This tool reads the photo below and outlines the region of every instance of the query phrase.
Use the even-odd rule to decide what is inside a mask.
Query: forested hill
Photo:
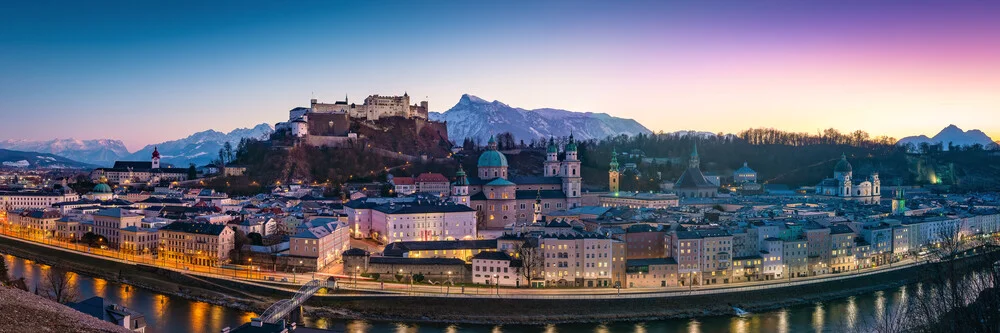
[[[630,170],[622,180],[623,190],[656,190],[661,180],[671,181],[677,179],[686,167],[693,148],[697,144],[703,172],[728,177],[745,162],[758,173],[761,182],[794,186],[811,186],[832,175],[834,165],[844,153],[853,166],[855,178],[866,177],[873,171],[878,171],[884,184],[891,185],[899,181],[905,184],[932,184],[955,185],[955,190],[977,190],[1000,189],[1000,152],[973,147],[945,152],[940,145],[930,145],[918,153],[908,153],[905,147],[895,145],[895,139],[887,137],[872,137],[861,131],[843,134],[831,129],[818,134],[795,133],[769,129],[751,129],[734,135],[698,136],[670,134],[623,136],[583,142],[580,154],[584,167],[583,174],[586,185],[595,189],[607,186],[607,171],[612,149],[618,150],[620,164],[635,163],[640,174],[639,180]]]

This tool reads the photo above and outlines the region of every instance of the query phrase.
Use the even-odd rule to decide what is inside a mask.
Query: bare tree
[[[514,248],[515,257],[521,261],[522,265],[520,273],[524,278],[526,285],[530,285],[531,279],[541,274],[540,270],[543,264],[542,261],[543,256],[541,250],[538,245],[532,242],[531,239],[528,239]]]
[[[76,301],[78,297],[77,282],[76,274],[59,268],[52,267],[42,274],[42,281],[41,292],[47,297],[59,303],[64,303]]]

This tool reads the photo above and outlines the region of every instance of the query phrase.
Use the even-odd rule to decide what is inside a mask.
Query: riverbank
[[[331,319],[482,324],[523,324],[578,323],[621,321],[643,321],[725,315],[732,315],[730,304],[737,304],[751,312],[762,312],[802,304],[808,304],[893,288],[924,280],[929,264],[902,267],[855,276],[845,276],[834,281],[796,282],[754,290],[734,286],[734,291],[709,294],[671,292],[669,297],[628,294],[621,297],[575,295],[573,299],[541,298],[520,298],[504,295],[483,298],[436,295],[379,295],[348,293],[317,295],[309,300],[304,307],[306,317]],[[263,285],[249,284],[234,280],[191,276],[182,273],[144,265],[131,264],[91,257],[84,254],[56,250],[39,245],[0,237],[0,252],[6,253],[47,265],[64,268],[85,275],[131,285],[159,293],[251,312],[260,312],[275,301],[289,297],[289,293]],[[996,252],[970,258],[981,260],[996,260]]]
[[[244,293],[243,297],[237,297],[218,290],[227,287],[212,283],[210,279],[197,278],[176,272],[143,265],[128,264],[95,258],[76,253],[51,249],[32,243],[0,237],[0,252],[46,265],[63,269],[87,276],[141,288],[158,293],[250,312],[260,312],[275,301],[287,296],[275,291],[257,290],[253,293]]]
[[[668,297],[605,299],[519,299],[500,296],[496,298],[416,297],[399,296],[388,298],[357,296],[341,296],[334,298],[312,298],[305,310],[309,316],[323,318],[438,323],[483,324],[544,324],[646,321],[711,316],[728,316],[734,314],[730,304],[736,304],[752,312],[763,312],[798,305],[821,302],[889,289],[927,280],[933,272],[940,272],[942,263],[927,263],[879,273],[830,281],[757,290],[705,295],[676,295]],[[990,264],[1000,258],[1000,252],[990,252],[957,260],[959,269],[972,269],[984,263]]]

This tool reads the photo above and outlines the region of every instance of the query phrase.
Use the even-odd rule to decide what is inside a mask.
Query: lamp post
[[[494,274],[494,283],[495,281],[497,295],[499,296],[499,276],[498,274]]]
[[[447,272],[448,276],[448,283],[449,283],[446,291],[446,295],[450,294],[450,285],[453,284],[451,276],[452,272],[450,271]]]
[[[360,268],[360,266],[356,266],[354,272],[354,282],[355,288],[357,288],[358,278],[358,271]]]

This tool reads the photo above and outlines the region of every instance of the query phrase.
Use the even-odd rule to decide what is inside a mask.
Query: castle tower
[[[561,163],[563,172],[562,176],[563,190],[567,198],[567,208],[574,208],[580,204],[582,178],[580,174],[581,163],[577,158],[577,145],[571,134],[565,149],[566,151],[566,160]]]
[[[158,151],[157,147],[154,146],[154,150],[152,154],[151,165],[151,169],[156,169],[160,168],[160,154]]]
[[[558,159],[558,146],[554,143],[554,138],[550,137],[547,149],[546,159],[544,163],[544,177],[555,177],[559,176],[559,169],[560,167]]]
[[[617,156],[616,149],[613,148],[611,161],[609,165],[609,190],[611,193],[615,193],[619,192],[619,178],[620,174],[619,169],[619,165],[617,160]]]
[[[533,218],[533,223],[542,223],[542,205],[540,195],[540,188],[537,193],[535,202],[533,205],[533,209],[534,213]]]
[[[466,205],[471,207],[470,197],[469,190],[469,184],[467,176],[464,170],[460,164],[459,169],[456,173],[456,181],[452,185],[452,201],[458,204]]]

